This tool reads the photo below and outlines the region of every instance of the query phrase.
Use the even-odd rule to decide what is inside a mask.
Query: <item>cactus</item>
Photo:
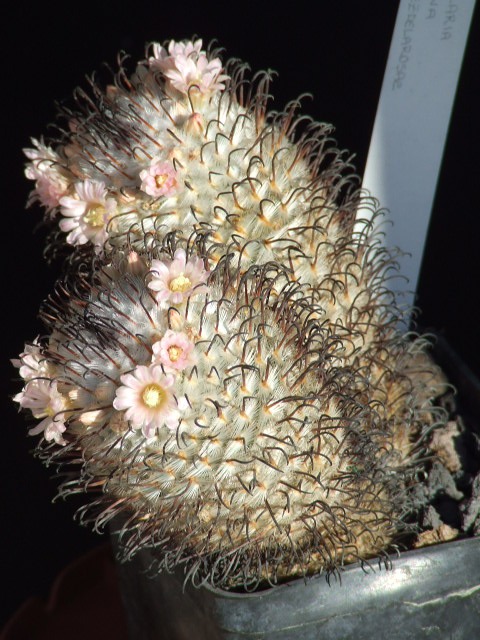
[[[100,495],[81,515],[99,526],[122,514],[124,556],[154,546],[160,569],[183,565],[189,576],[227,587],[255,584],[335,568],[344,563],[385,553],[408,530],[412,512],[410,496],[425,448],[425,435],[443,416],[431,405],[442,378],[426,354],[424,341],[399,334],[400,309],[387,284],[394,259],[370,228],[354,234],[355,212],[362,199],[346,156],[333,147],[327,126],[310,122],[302,131],[295,101],[281,114],[268,114],[268,73],[246,80],[246,66],[234,60],[223,68],[216,52],[204,52],[199,41],[156,45],[130,77],[122,68],[105,92],[92,83],[93,96],[77,93],[78,109],[64,111],[69,127],[54,146],[34,139],[26,174],[37,183],[29,201],[39,200],[59,229],[52,242],[74,246],[70,270],[41,311],[49,335],[28,345],[16,363],[26,386],[14,399],[40,421],[29,433],[43,435],[38,455],[61,465],[67,476],[59,492],[96,491]]]

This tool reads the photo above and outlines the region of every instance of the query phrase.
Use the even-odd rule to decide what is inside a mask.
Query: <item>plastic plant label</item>
[[[402,304],[413,304],[444,147],[456,89],[471,20],[476,0],[401,0],[398,11],[377,111],[362,186],[378,200],[381,206],[389,210],[393,225],[385,225],[385,243],[389,246],[397,246],[407,253],[400,261],[400,272],[410,281],[405,285],[399,280],[394,287],[399,292],[402,285],[407,290],[401,300]],[[356,232],[363,228],[362,220],[368,220],[372,213],[366,208],[360,208],[357,215],[358,221]]]

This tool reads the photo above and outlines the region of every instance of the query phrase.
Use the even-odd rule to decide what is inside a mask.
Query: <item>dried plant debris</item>
[[[453,473],[461,471],[461,460],[455,448],[455,438],[459,437],[461,432],[458,424],[454,421],[450,421],[443,427],[434,431],[431,441],[430,447],[436,454],[447,470]]]
[[[461,417],[455,416],[442,427],[434,431],[431,438],[430,447],[435,456],[426,475],[425,480],[416,487],[414,500],[419,510],[419,524],[423,528],[412,545],[417,548],[450,540],[460,536],[480,534],[480,439],[473,428],[468,428]],[[454,406],[449,398],[448,403],[449,409]]]
[[[475,536],[480,534],[480,472],[475,478],[472,484],[472,496],[461,505],[462,517],[462,527],[464,531],[470,531]]]
[[[429,530],[427,530],[419,534],[415,543],[414,544],[415,548],[420,548],[422,547],[449,541],[454,539],[458,536],[459,532],[458,530],[445,524],[441,524],[439,527]]]

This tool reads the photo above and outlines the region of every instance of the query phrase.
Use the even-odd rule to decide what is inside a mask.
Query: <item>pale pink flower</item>
[[[143,434],[148,438],[153,436],[156,430],[164,425],[173,430],[177,427],[180,417],[178,406],[172,391],[174,383],[174,376],[170,374],[165,375],[161,366],[153,364],[149,366],[138,365],[131,373],[123,374],[120,379],[123,385],[116,389],[116,396],[113,402],[113,407],[118,411],[125,411],[125,419],[129,421],[133,428],[142,430]]]
[[[24,154],[32,161],[26,165],[25,172],[26,177],[36,182],[35,188],[30,194],[28,205],[37,200],[50,212],[55,208],[59,206],[60,200],[66,193],[68,189],[69,183],[66,177],[61,173],[61,160],[57,153],[52,149],[36,139],[32,139],[32,143],[37,148],[28,148],[24,149]]]
[[[167,371],[171,370],[180,371],[196,363],[195,353],[193,353],[194,343],[190,341],[187,335],[182,332],[167,330],[162,339],[152,345],[153,355],[153,362],[162,364]]]
[[[12,359],[11,361],[13,365],[19,369],[19,373],[22,378],[27,381],[37,377],[46,376],[47,368],[46,362],[40,351],[40,346],[38,343],[38,338],[36,338],[32,344],[25,344],[24,351],[20,354],[19,359]]]
[[[154,197],[165,196],[167,197],[173,194],[177,189],[176,172],[171,163],[154,159],[151,163],[150,168],[140,171],[141,186],[141,190]]]
[[[187,93],[190,87],[195,86],[203,94],[208,94],[225,89],[224,81],[230,77],[221,73],[222,65],[220,58],[209,60],[205,51],[201,51],[202,39],[194,41],[181,42],[169,41],[168,50],[158,44],[153,44],[153,57],[149,58],[150,67],[161,71],[174,88],[183,93]]]
[[[199,258],[190,257],[187,263],[186,251],[182,249],[177,249],[174,255],[173,261],[152,260],[151,267],[152,278],[148,284],[149,289],[154,290],[157,301],[162,302],[170,300],[174,303],[179,303],[190,296],[205,291],[206,287],[204,283],[206,282],[208,275],[203,266],[203,261]]]
[[[134,429],[141,429],[144,436],[150,438],[155,435],[155,431],[164,425],[173,430],[177,427],[180,417],[179,407],[171,390],[176,379],[170,374],[164,374],[161,366],[153,364],[148,367],[143,365],[136,366],[132,373],[126,373],[120,377],[123,386],[118,387],[113,405],[117,411],[125,411],[125,417]]]
[[[28,381],[23,390],[14,397],[14,400],[19,403],[21,407],[30,409],[34,417],[43,419],[37,426],[29,430],[29,435],[37,435],[42,432],[47,441],[54,441],[58,444],[65,445],[66,443],[61,434],[66,430],[65,422],[66,418],[63,412],[66,406],[65,398],[61,395],[57,388],[57,382],[51,380],[40,378],[36,378]]]
[[[43,431],[45,439],[49,442],[54,441],[59,445],[65,446],[67,442],[62,435],[65,431],[66,427],[63,421],[61,422],[55,417],[49,420],[48,424],[44,424]],[[36,429],[32,429],[28,431],[30,435],[35,435],[40,432],[35,430]],[[47,418],[44,419],[43,423],[46,423]]]
[[[153,58],[149,59],[150,64],[154,65],[159,61],[163,62],[166,64],[170,63],[173,67],[175,58],[181,55],[187,56],[195,55],[197,56],[201,54],[202,44],[202,39],[198,39],[194,41],[189,41],[179,42],[172,40],[169,43],[168,48],[168,52],[164,47],[157,43],[153,43]]]
[[[107,224],[116,211],[116,201],[112,198],[107,198],[107,190],[103,181],[87,180],[75,184],[75,197],[65,196],[60,199],[61,212],[64,217],[59,224],[62,231],[69,232],[66,239],[69,244],[79,245],[91,242],[98,247],[102,247],[107,239]]]

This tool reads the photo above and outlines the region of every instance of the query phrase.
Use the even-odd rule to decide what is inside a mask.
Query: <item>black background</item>
[[[135,59],[143,58],[145,42],[201,36],[205,44],[215,37],[226,50],[225,57],[238,57],[249,62],[254,70],[273,68],[280,74],[272,86],[277,108],[306,91],[314,94],[314,100],[305,100],[303,110],[318,120],[335,123],[338,144],[355,152],[358,173],[363,171],[397,7],[397,0],[290,2],[281,10],[277,3],[240,1],[236,3],[137,1],[133,2],[12,3],[8,20],[3,16],[2,89],[3,112],[0,145],[3,184],[1,205],[2,283],[6,289],[0,308],[4,378],[0,491],[1,508],[2,622],[30,595],[45,595],[57,572],[72,559],[103,540],[72,521],[77,502],[51,504],[56,488],[47,471],[30,454],[34,439],[27,438],[25,422],[9,398],[21,388],[8,361],[22,350],[25,340],[34,338],[41,330],[35,316],[40,303],[52,288],[56,272],[42,260],[43,233],[33,231],[42,214],[38,206],[25,211],[25,203],[32,184],[24,178],[22,148],[29,145],[29,136],[40,137],[55,116],[54,101],[68,98],[76,85],[85,83],[83,78],[106,62],[114,66],[117,51],[124,49]],[[444,334],[469,366],[480,375],[479,249],[480,213],[478,191],[480,184],[479,145],[479,56],[480,14],[476,11],[460,81],[434,209],[417,301],[423,311],[419,322]]]

